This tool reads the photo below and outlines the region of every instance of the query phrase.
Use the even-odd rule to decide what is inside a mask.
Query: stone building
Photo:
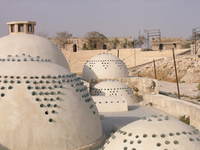
[[[99,45],[97,45],[97,49],[118,49],[129,48],[133,48],[134,44],[133,42],[133,38],[131,37],[109,37],[107,42],[103,44]],[[70,51],[76,52],[78,50],[87,50],[88,48],[87,43],[87,39],[85,38],[80,38],[75,37],[68,39],[67,44],[65,44],[65,50]]]
[[[186,40],[179,38],[161,38],[161,40],[158,39],[152,40],[151,44],[152,50],[168,50],[173,48],[177,49],[181,49],[184,48],[185,43],[186,45]]]
[[[86,49],[87,45],[87,40],[83,38],[79,38],[73,37],[74,38],[70,38],[67,43],[66,45],[65,43],[65,48],[66,50],[76,52],[76,51],[84,49],[84,46]]]

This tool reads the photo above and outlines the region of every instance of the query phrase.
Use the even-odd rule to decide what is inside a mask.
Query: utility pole
[[[174,63],[175,73],[176,77],[176,81],[178,94],[178,99],[180,99],[180,92],[179,85],[178,76],[176,63],[175,54],[174,48],[172,48],[173,57]]]
[[[118,48],[117,50],[117,57],[119,58],[120,57],[119,50]]]
[[[156,67],[156,63],[154,59],[153,58],[154,71],[154,75],[156,80],[157,78],[157,74]]]
[[[136,68],[136,49],[134,49],[134,65]]]

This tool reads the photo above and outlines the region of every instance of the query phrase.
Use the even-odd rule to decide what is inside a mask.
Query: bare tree
[[[72,36],[72,34],[68,32],[59,32],[57,33],[56,34],[56,38],[55,36],[54,40],[56,44],[59,48],[64,48],[65,47],[65,43],[66,45],[68,41]]]
[[[142,45],[144,45],[146,38],[143,36],[139,36],[138,39],[133,40],[135,48],[136,47],[142,47]]]

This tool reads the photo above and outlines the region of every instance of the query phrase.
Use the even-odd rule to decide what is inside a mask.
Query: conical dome
[[[114,79],[123,77],[127,77],[128,75],[128,70],[124,62],[117,57],[111,54],[100,54],[98,55],[93,57],[85,63],[83,70],[83,78],[87,80],[105,79]]]
[[[0,146],[1,150],[86,150],[98,146],[102,140],[103,134],[99,115],[95,105],[86,88],[81,81],[76,75],[71,73],[65,68],[57,64],[52,63],[52,61],[48,59],[44,59],[38,52],[38,58],[31,55],[22,54],[10,55],[11,51],[5,58],[5,54],[0,57],[0,123]]]
[[[10,34],[7,36],[0,38],[0,49],[1,57],[6,57],[11,54],[14,55],[30,55],[33,57],[37,57],[39,56],[46,60],[48,60],[52,62],[62,66],[68,69],[69,71],[69,66],[65,58],[61,52],[61,51],[57,49],[55,45],[54,45],[48,40],[39,36],[32,34],[27,34],[22,33],[18,34]]]
[[[114,134],[112,136],[106,143],[104,146],[104,150],[199,150],[200,146],[200,132],[195,129],[173,118],[166,116],[161,115],[155,116],[154,114],[154,116],[146,118],[133,122],[122,128]]]

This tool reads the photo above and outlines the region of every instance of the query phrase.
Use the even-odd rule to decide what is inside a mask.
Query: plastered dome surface
[[[133,122],[122,128],[118,131],[112,135],[112,137],[108,140],[104,146],[103,150],[199,150],[200,146],[200,132],[191,127],[175,119],[171,118],[167,116],[161,116],[163,115],[160,116],[154,116],[137,121]]]
[[[34,57],[40,56],[41,57],[52,62],[62,66],[68,69],[69,71],[69,66],[65,58],[61,52],[61,51],[57,49],[55,45],[54,45],[48,40],[39,36],[32,34],[18,33],[20,34],[10,34],[4,37],[0,38],[0,52],[2,57],[6,57],[11,54],[14,55],[20,55],[24,54],[26,55],[30,55]]]
[[[0,128],[0,146],[1,150],[86,150],[97,145],[101,142],[103,134],[101,124],[97,110],[92,99],[88,93],[87,89],[76,75],[71,73],[62,66],[46,61],[41,58],[36,61],[32,56],[28,57],[10,56],[9,57],[0,59],[0,123],[1,121]]]
[[[128,70],[124,62],[117,57],[111,54],[100,54],[93,57],[85,63],[83,70],[83,78],[89,81],[89,80],[104,79],[113,79],[117,78],[126,77],[128,76]]]
[[[133,90],[130,88],[125,84],[119,81],[115,80],[105,80],[107,81],[102,81],[98,83],[93,87],[92,86],[91,92],[92,96],[100,96],[113,97],[111,96],[116,97],[124,97],[122,98],[128,102],[128,104],[132,104],[135,103],[134,99]]]

